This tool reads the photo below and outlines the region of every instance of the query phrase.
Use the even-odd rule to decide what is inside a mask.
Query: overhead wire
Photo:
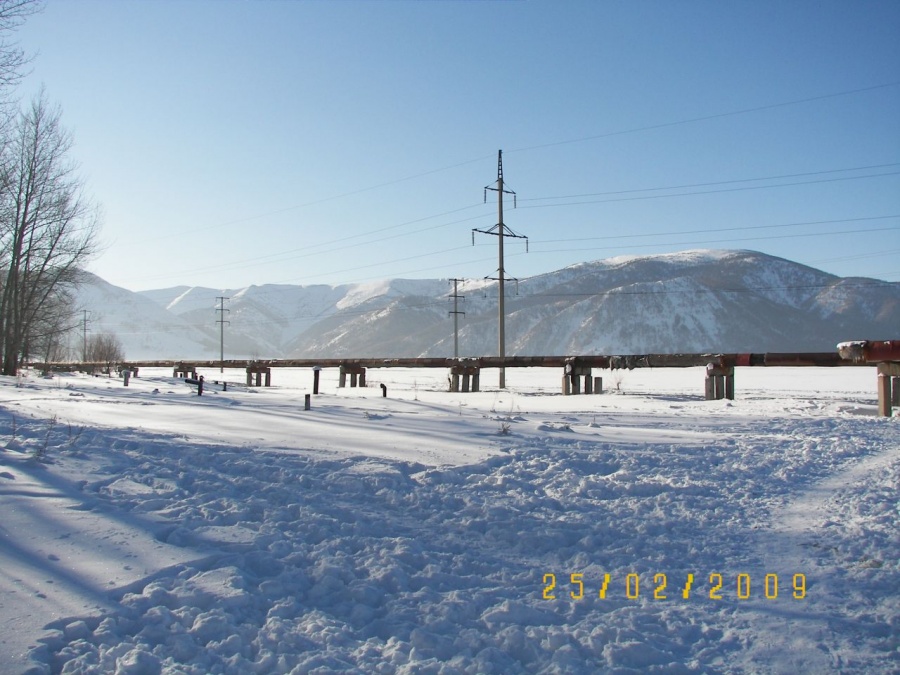
[[[646,125],[629,129],[616,131],[524,147],[505,151],[509,154],[589,141],[667,128],[758,112],[830,99],[878,90],[900,85],[900,80],[849,90],[788,101],[695,117],[671,122]]]
[[[347,240],[389,231],[403,227],[482,206],[479,202],[470,205],[367,232],[310,246],[310,248],[338,243],[342,244],[327,250],[311,251],[305,247],[249,259],[242,262],[222,263],[209,266],[191,268],[196,272],[251,268],[260,265],[286,262],[350,249],[360,246],[366,246],[402,237],[411,236],[461,223],[490,217],[490,213],[456,220],[408,232],[358,243],[341,243]],[[652,199],[762,189],[852,180],[900,174],[900,171],[870,175],[823,179],[793,183],[744,187],[671,194],[630,197],[557,204],[526,205],[520,208],[542,208]],[[592,193],[597,195],[608,194],[622,194],[677,189],[670,187],[645,188],[607,193]],[[833,169],[796,175],[814,175],[859,170],[866,167],[854,167],[845,169]],[[750,178],[695,185],[716,185],[764,180],[768,178]],[[369,268],[375,265],[367,265],[343,270],[332,270],[327,273],[331,274]],[[870,165],[871,167],[888,166],[899,166],[900,162],[880,165]],[[378,264],[402,261],[410,258],[403,258],[395,261],[382,261]],[[163,277],[159,276],[142,277],[146,280]],[[626,235],[630,236],[659,236],[657,235]],[[785,226],[761,226],[765,227],[787,227]],[[534,199],[555,199],[551,197]],[[287,283],[284,281],[271,283]],[[316,276],[326,276],[324,273]],[[539,239],[532,242],[539,243]]]
[[[578,251],[609,250],[628,250],[638,248],[657,248],[661,245],[669,246],[722,244],[796,237],[818,237],[858,233],[893,231],[899,229],[894,227],[845,230],[834,232],[820,232],[798,235],[708,239],[674,242],[655,241],[651,244],[628,244],[611,247],[587,248],[542,249],[540,245],[556,243],[581,243],[593,241],[609,241],[652,238],[657,239],[674,236],[763,230],[856,222],[867,222],[900,218],[900,213],[886,215],[787,223],[683,230],[662,232],[608,235],[562,239],[531,240],[531,254],[542,254]],[[435,250],[425,253],[397,258],[310,275],[306,274],[303,279],[307,281],[333,274],[343,274],[406,261],[453,253],[474,247],[468,245]],[[398,271],[395,275],[409,274],[455,268],[460,264],[456,262],[444,265]],[[364,282],[381,276],[352,279],[342,283],[348,284]],[[297,279],[291,278],[270,282],[274,284],[296,283]],[[494,257],[467,261],[467,264],[490,262]],[[492,247],[491,243],[478,243],[475,248]],[[507,255],[513,257],[525,254],[509,251]],[[266,293],[256,292],[255,297],[265,297]]]
[[[544,208],[618,202],[650,200],[721,193],[768,189],[837,182],[900,175],[900,171],[894,171],[858,176],[853,176],[786,183],[780,183],[769,185],[735,187],[712,190],[706,190],[657,195],[647,195],[628,197],[619,197],[608,199],[571,202],[552,204],[539,204],[522,206],[523,209]]]
[[[207,226],[185,230],[180,230],[177,236],[213,230],[232,225],[249,222],[324,203],[337,200],[428,176],[457,168],[488,159],[491,155],[487,155],[454,164],[421,172],[408,176],[365,187],[294,205],[264,212]],[[155,241],[171,238],[172,234],[141,240],[135,243]]]
[[[698,187],[712,187],[740,183],[780,180],[791,178],[898,166],[890,163],[802,173],[691,184],[553,197],[533,197],[520,200],[526,203],[519,208],[547,208],[644,199],[657,199],[749,190],[756,190],[893,176],[900,172],[887,172],[865,175],[806,181],[683,192]],[[482,204],[472,204],[467,206],[401,223],[270,254],[202,267],[192,267],[192,272],[203,272],[239,269],[306,258],[379,243],[387,240],[414,235],[485,216],[477,216],[387,237],[376,236],[385,232],[477,207]],[[860,88],[661,123],[506,150],[507,154],[525,152],[567,144],[583,142],[758,112],[880,90],[900,85],[900,80]],[[192,230],[180,231],[178,237],[187,232],[199,232],[251,221],[367,192],[490,159],[494,155],[485,155],[480,157],[306,202]],[[539,204],[530,202],[576,199],[596,196],[612,198],[568,203]],[[365,265],[357,267],[334,271],[329,274],[369,269],[375,265]],[[640,193],[683,190],[673,194],[640,194]],[[170,275],[154,275],[142,279],[164,278]],[[347,241],[361,238],[367,240],[353,244]],[[407,258],[379,263],[385,264],[411,259]]]
[[[651,188],[645,188],[556,196],[519,198],[519,202],[539,201],[607,196],[669,190],[677,190],[701,187],[707,187],[739,183],[779,180],[789,178],[795,178],[819,175],[876,169],[900,166],[900,163],[893,162],[880,164],[797,173],[720,181],[684,184]]]
[[[806,226],[893,219],[900,218],[900,214],[885,215],[810,221],[800,221],[791,223],[708,228],[644,233],[607,235],[588,237],[580,237],[564,239],[531,239],[533,244],[549,243],[578,242],[672,236],[694,234],[702,234],[737,231],[777,229]]]
[[[766,241],[778,239],[803,238],[842,235],[855,235],[891,231],[900,232],[900,227],[889,227],[885,228],[873,228],[823,233],[811,233],[740,238],[712,240],[702,240],[675,242],[667,242],[663,245],[659,242],[648,244],[632,244],[625,246],[619,246],[614,248],[621,249],[646,248],[658,248],[662,245],[669,246],[686,246],[744,242],[751,241]],[[576,249],[556,249],[542,250],[533,248],[533,253],[553,253],[577,251],[610,250],[609,246],[598,249],[580,247]]]
[[[729,111],[679,120],[586,136],[566,140],[505,150],[506,154],[524,152],[567,144],[583,142],[700,122],[726,117],[735,116],[868,92],[900,85],[900,80],[854,89]],[[242,223],[249,222],[303,208],[340,199],[394,185],[450,170],[489,159],[494,155],[484,155],[479,157],[353,190],[290,206],[259,213],[248,216],[194,229],[180,230],[177,235],[168,235],[150,238],[136,242],[155,241],[191,233],[207,231]],[[383,230],[375,230],[370,232],[351,235],[342,239],[371,235]]]

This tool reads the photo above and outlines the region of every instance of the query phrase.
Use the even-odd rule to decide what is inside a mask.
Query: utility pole
[[[455,359],[459,357],[458,331],[458,316],[466,313],[458,311],[458,300],[465,297],[458,294],[458,282],[462,280],[456,278],[449,280],[453,282],[453,294],[449,297],[452,297],[454,302],[453,310],[449,313],[454,317],[454,357]]]
[[[220,372],[224,374],[224,327],[226,323],[230,325],[230,322],[224,320],[224,313],[230,311],[224,307],[224,301],[231,298],[220,296],[216,298],[219,302],[219,306],[216,310],[221,317],[215,322],[220,325]]]
[[[86,363],[88,353],[87,348],[88,318],[89,310],[83,310],[83,344],[82,361]]]
[[[505,280],[504,253],[504,241],[505,237],[521,238],[526,240],[526,252],[527,250],[527,237],[516,233],[503,223],[503,194],[513,194],[515,208],[516,203],[515,199],[516,195],[514,191],[505,189],[504,184],[502,164],[502,150],[498,150],[498,176],[495,187],[489,186],[484,187],[486,200],[486,192],[490,190],[498,193],[498,224],[488,230],[472,229],[473,245],[474,245],[474,232],[498,236],[498,257],[499,261],[498,270],[498,282],[499,303],[498,312],[499,316],[498,339],[499,355],[502,363],[505,358]],[[500,365],[499,387],[502,389],[506,387],[505,380],[505,367]]]

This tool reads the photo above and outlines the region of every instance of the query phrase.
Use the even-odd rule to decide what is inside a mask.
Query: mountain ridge
[[[507,355],[670,353],[685,352],[832,351],[837,342],[849,339],[896,339],[900,330],[900,284],[862,278],[843,278],[781,258],[746,250],[693,250],[667,254],[627,256],[584,262],[507,285]],[[118,334],[128,358],[214,359],[219,357],[220,296],[226,300],[225,358],[453,357],[453,329],[450,281],[441,279],[391,279],[355,284],[296,286],[277,284],[218,289],[182,285],[139,292],[119,289],[91,274],[79,293],[79,306],[97,313],[92,330]],[[460,282],[458,292],[462,296],[459,340],[461,357],[497,354],[497,283],[479,279]]]

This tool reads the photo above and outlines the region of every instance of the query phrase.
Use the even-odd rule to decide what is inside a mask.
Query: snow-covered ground
[[[900,430],[897,419],[876,417],[875,369],[749,369],[737,369],[737,401],[704,401],[702,369],[604,372],[605,394],[561,397],[559,371],[510,370],[507,391],[496,390],[497,372],[484,372],[481,393],[447,393],[444,370],[369,370],[369,388],[338,390],[336,372],[324,371],[322,393],[304,410],[312,372],[274,370],[273,388],[214,387],[200,396],[169,372],[145,370],[125,388],[120,380],[73,375],[0,380],[0,671],[4,673],[526,673],[900,673]]]

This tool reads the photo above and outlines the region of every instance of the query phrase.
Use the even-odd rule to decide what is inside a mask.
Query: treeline
[[[20,365],[31,357],[54,361],[64,346],[67,335],[76,325],[73,291],[79,280],[80,269],[95,251],[99,209],[83,194],[83,184],[69,155],[73,139],[62,126],[60,108],[50,104],[43,88],[29,103],[21,104],[14,96],[28,58],[9,38],[31,14],[41,9],[38,0],[0,0],[0,359],[0,371],[4,375],[15,375]]]

